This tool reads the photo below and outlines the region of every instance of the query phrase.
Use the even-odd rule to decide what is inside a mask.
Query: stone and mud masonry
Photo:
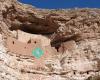
[[[0,0],[0,80],[100,80],[100,9],[85,8],[81,9],[56,9],[51,10],[47,9],[40,9],[27,4],[20,3],[19,1],[15,0]]]

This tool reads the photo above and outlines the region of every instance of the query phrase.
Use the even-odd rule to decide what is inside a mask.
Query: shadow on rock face
[[[87,79],[85,80],[100,80],[100,76],[98,75],[99,76],[90,77]]]

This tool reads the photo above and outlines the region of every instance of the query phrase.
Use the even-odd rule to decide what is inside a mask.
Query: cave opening
[[[14,31],[19,30],[24,31],[24,32],[32,34],[40,34],[45,36],[46,35],[50,36],[51,35],[58,29],[55,29],[51,31],[48,31],[50,30],[46,27],[44,28],[40,27],[42,28],[40,29],[36,26],[32,26],[25,24],[15,25],[17,24],[12,24],[10,28],[8,28],[12,31],[16,30]],[[41,25],[43,26],[45,25]],[[33,27],[34,27],[34,28],[33,29]]]

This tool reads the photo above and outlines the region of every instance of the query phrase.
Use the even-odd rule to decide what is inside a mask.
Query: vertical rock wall
[[[62,10],[53,10],[39,9],[35,8],[30,5],[23,4],[19,2],[16,0],[0,0],[0,66],[0,80],[90,80],[92,79],[99,80],[100,72],[100,14],[99,16],[100,10],[98,9],[82,9]],[[23,51],[17,50],[18,49],[23,49],[23,46],[27,46],[27,50],[31,50],[29,49],[33,47],[29,47],[28,42],[29,44],[31,39],[28,38],[36,39],[37,42],[37,38],[41,43],[42,44],[38,46],[42,46],[43,50],[47,53],[43,58],[37,59],[37,60],[26,51],[24,53],[24,49]],[[10,44],[8,48],[7,46],[9,42],[10,41],[6,42],[9,37],[18,43],[17,44],[13,46],[13,49]],[[20,30],[19,34],[18,34],[17,30]],[[15,46],[19,47],[16,50]],[[23,35],[25,36],[20,36]],[[32,45],[33,46],[36,44]]]

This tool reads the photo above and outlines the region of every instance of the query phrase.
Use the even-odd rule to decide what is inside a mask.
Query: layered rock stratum
[[[44,9],[40,9],[30,6],[32,5],[23,4],[19,2],[16,0],[0,0],[0,80],[100,80],[100,9],[88,9],[90,8],[82,9],[65,9],[57,10],[53,9],[53,10]],[[38,59],[36,59],[33,55],[32,57],[31,51],[33,47],[40,47],[45,53],[42,58]]]

